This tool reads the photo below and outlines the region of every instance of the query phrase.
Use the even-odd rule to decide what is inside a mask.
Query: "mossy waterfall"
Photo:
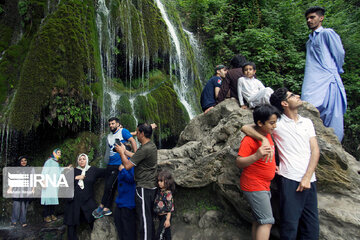
[[[16,0],[11,2],[5,1],[4,10],[11,9],[12,17],[8,14],[0,14],[1,36],[0,50],[1,122],[1,151],[2,165],[22,154],[41,156],[37,151],[48,151],[51,147],[67,145],[68,139],[76,139],[80,145],[97,135],[100,140],[107,132],[107,119],[111,116],[118,116],[123,126],[133,131],[139,122],[156,122],[158,127],[154,134],[154,140],[160,149],[174,146],[180,133],[191,118],[200,112],[199,101],[201,89],[200,76],[203,71],[201,63],[196,59],[199,49],[193,49],[195,39],[191,33],[183,29],[173,2],[153,0]],[[94,155],[100,158],[103,150],[91,140]],[[69,147],[69,161],[80,151]]]

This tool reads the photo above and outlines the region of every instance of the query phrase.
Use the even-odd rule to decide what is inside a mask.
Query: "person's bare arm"
[[[218,97],[218,95],[220,91],[220,87],[215,87],[214,91],[215,95],[215,99],[219,98]]]
[[[310,189],[311,185],[311,178],[313,174],[314,173],[319,160],[320,154],[320,152],[317,140],[315,136],[310,138],[310,144],[311,154],[309,164],[305,173],[296,191],[300,191],[300,192],[306,189]]]
[[[166,216],[166,221],[164,223],[164,227],[166,228],[170,227],[171,223],[170,225],[171,212],[168,212]]]
[[[137,147],[135,139],[132,137],[127,140],[131,143],[131,144],[133,152],[136,152],[137,151]]]
[[[247,124],[242,127],[241,130],[243,132],[247,135],[262,142],[262,146],[271,147],[269,140],[266,137],[255,130],[255,124]],[[262,160],[265,160],[265,162],[272,161],[273,153],[273,151],[272,151]]]
[[[236,158],[236,164],[238,168],[243,168],[248,166],[260,159],[266,156],[272,152],[271,147],[265,146],[263,145],[258,148],[257,152],[247,157],[243,157],[239,156]]]
[[[130,152],[126,150],[124,145],[123,144],[119,145],[115,144],[115,145],[114,149],[118,152],[121,158],[122,162],[122,164],[126,170],[128,170],[135,166],[134,165],[131,161],[128,160],[126,154],[125,156],[125,151]]]
[[[157,128],[157,124],[155,123],[151,123],[150,126],[151,126],[153,130]],[[132,131],[134,132],[130,132],[130,133],[132,136],[136,136],[137,132],[138,131]]]

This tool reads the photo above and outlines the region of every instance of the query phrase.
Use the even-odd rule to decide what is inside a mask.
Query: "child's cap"
[[[226,66],[221,64],[219,66],[218,64],[215,68],[215,73],[218,69],[219,70],[226,68]]]

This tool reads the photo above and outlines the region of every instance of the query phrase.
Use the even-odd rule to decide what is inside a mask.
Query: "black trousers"
[[[45,217],[53,215],[55,211],[55,205],[44,205],[43,212],[43,217]]]
[[[115,211],[114,218],[115,224],[118,234],[119,240],[136,240],[136,213],[135,209],[123,208],[119,208],[117,206]]]
[[[68,225],[67,232],[68,240],[78,240],[76,230],[76,225]]]
[[[171,240],[171,227],[166,228],[165,229],[164,224],[166,220],[166,214],[164,215],[160,215],[158,216],[159,220],[159,226],[157,230],[156,239],[157,240]]]
[[[67,225],[68,229],[67,227],[67,232],[68,240],[78,240],[77,233],[76,231],[77,225]],[[91,231],[93,228],[94,222],[92,222],[90,223],[89,224]]]
[[[107,165],[106,170],[105,185],[104,192],[101,203],[107,208],[111,208],[112,204],[112,200],[114,196],[114,194],[117,184],[118,171],[119,165]]]
[[[154,202],[156,194],[156,188],[154,189],[149,189],[138,187],[136,187],[136,197],[135,195],[136,210],[137,220],[139,225],[138,229],[138,233],[140,237],[141,240],[151,240],[155,239],[155,227],[153,221],[154,214],[153,211]]]

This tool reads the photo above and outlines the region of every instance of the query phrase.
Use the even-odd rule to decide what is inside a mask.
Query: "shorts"
[[[247,191],[243,191],[243,192],[247,199],[251,207],[253,216],[258,223],[261,224],[274,224],[275,220],[273,216],[271,204],[270,199],[271,199],[271,195],[270,191],[255,191],[251,192]]]

